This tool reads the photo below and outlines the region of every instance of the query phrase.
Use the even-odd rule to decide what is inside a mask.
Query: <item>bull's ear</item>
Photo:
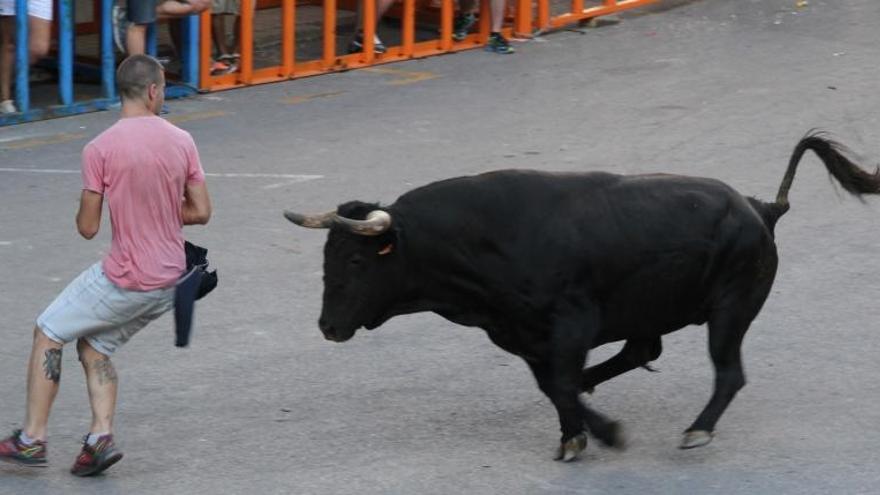
[[[378,255],[383,256],[392,253],[394,248],[394,244],[393,243],[389,243],[377,252]]]

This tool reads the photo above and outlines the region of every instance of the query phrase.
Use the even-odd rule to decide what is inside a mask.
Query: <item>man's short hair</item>
[[[123,99],[139,99],[143,97],[147,89],[152,84],[160,84],[162,78],[163,68],[159,62],[153,57],[146,55],[132,55],[122,61],[117,70],[116,77],[116,81],[119,93]]]

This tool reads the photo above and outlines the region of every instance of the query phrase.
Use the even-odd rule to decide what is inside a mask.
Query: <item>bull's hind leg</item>
[[[686,431],[680,445],[682,449],[700,447],[711,442],[715,425],[736,394],[746,384],[741,358],[741,349],[743,338],[751,322],[754,313],[733,308],[711,316],[709,320],[709,351],[715,370],[715,378],[714,391],[708,403],[696,420]]]
[[[651,340],[628,340],[619,353],[599,364],[583,370],[581,387],[584,392],[593,393],[595,386],[638,367],[647,366],[648,362],[655,360],[659,357],[662,351],[661,337]]]

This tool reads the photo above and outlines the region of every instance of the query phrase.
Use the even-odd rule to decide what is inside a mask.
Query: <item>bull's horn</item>
[[[309,228],[320,228],[325,229],[330,227],[337,216],[335,211],[331,211],[326,213],[320,214],[306,215],[286,210],[285,209],[284,215],[288,220],[298,225]]]
[[[351,232],[359,235],[372,236],[380,235],[390,228],[392,221],[391,215],[383,210],[374,210],[368,214],[366,220],[357,220],[335,215],[334,221],[348,228]]]

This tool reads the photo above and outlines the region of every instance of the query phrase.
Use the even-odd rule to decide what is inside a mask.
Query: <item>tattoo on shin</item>
[[[118,382],[117,374],[113,365],[109,358],[104,357],[93,362],[93,368],[97,373],[99,384],[103,385]]]
[[[45,351],[43,367],[46,378],[57,384],[60,382],[62,349],[49,349]]]

